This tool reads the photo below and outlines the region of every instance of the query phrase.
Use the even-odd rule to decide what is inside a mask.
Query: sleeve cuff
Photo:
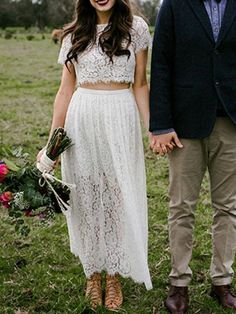
[[[165,129],[152,131],[153,136],[154,135],[158,135],[167,134],[172,132],[176,132],[175,131],[173,128],[168,128],[170,129]]]

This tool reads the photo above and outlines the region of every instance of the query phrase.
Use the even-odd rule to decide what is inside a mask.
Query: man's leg
[[[192,273],[189,264],[192,254],[193,231],[194,225],[194,213],[199,194],[201,183],[206,169],[208,156],[207,139],[204,140],[180,139],[184,146],[182,149],[176,149],[169,155],[170,175],[170,187],[169,191],[170,199],[169,230],[171,261],[172,269],[170,275],[171,286],[169,290],[165,305],[171,313],[186,313],[188,306],[188,285],[191,281]]]
[[[232,293],[229,286],[232,281],[234,272],[232,266],[234,260],[236,245],[236,127],[229,118],[218,118],[213,131],[209,139],[210,154],[209,155],[209,169],[211,184],[212,203],[214,210],[214,217],[212,230],[213,232],[213,253],[211,265],[212,289],[212,294],[216,296],[224,307],[236,309],[236,298]]]
[[[191,282],[192,273],[189,264],[192,254],[193,231],[194,225],[194,213],[200,190],[201,183],[207,166],[208,150],[208,143],[207,139],[202,140],[194,139],[180,139],[184,146],[182,149],[176,149],[169,155],[170,177],[170,186],[169,190],[170,202],[169,225],[169,232],[171,259],[172,271],[171,269],[170,277],[171,285],[180,287],[187,286]]]
[[[209,146],[210,144],[209,166],[209,170],[211,182],[211,191],[213,208],[215,209],[213,225],[213,254],[211,266],[211,276],[214,285],[226,285],[232,283],[233,273],[232,264],[234,260],[236,245],[236,126],[227,118],[218,118],[214,129],[210,137]]]

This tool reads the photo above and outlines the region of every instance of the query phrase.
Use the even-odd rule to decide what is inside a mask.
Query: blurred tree
[[[137,11],[137,7],[138,9],[147,19],[149,23],[149,25],[154,26],[155,24],[156,17],[158,13],[159,9],[161,5],[162,0],[134,0],[132,1]]]
[[[37,26],[41,31],[46,25],[47,27],[49,23],[48,8],[48,0],[37,0],[33,2],[34,12],[35,26]]]
[[[48,20],[48,24],[53,27],[60,27],[66,23],[69,23],[72,19],[74,13],[75,1],[73,0],[56,0],[58,1],[52,0],[47,0],[48,4],[47,11]]]
[[[142,11],[144,15],[148,18],[149,22],[149,24],[153,26],[155,25],[156,17],[159,11],[161,4],[162,1],[160,0],[147,0],[142,3]]]
[[[32,0],[20,0],[22,1],[17,1],[15,2],[15,6],[16,12],[15,10],[16,18],[16,24],[19,26],[24,26],[26,29],[35,24],[34,8],[33,5]]]
[[[0,27],[4,28],[10,26],[23,26],[28,29],[31,26],[37,26],[40,30],[47,26],[54,28],[62,27],[65,24],[71,21],[73,17],[75,0],[4,0],[0,0]],[[161,0],[131,0],[136,7],[137,11],[140,11],[148,20],[150,25],[154,25],[156,17]]]
[[[0,26],[1,28],[5,28],[9,26],[15,26],[16,24],[15,9],[15,3],[8,0],[1,0],[0,3]]]

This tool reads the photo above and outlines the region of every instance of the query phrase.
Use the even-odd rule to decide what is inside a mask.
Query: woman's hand
[[[40,160],[43,154],[46,149],[46,146],[42,148],[39,152],[36,158],[36,161],[39,162],[40,162]],[[54,164],[52,166],[52,170],[54,170],[60,163],[60,155],[54,162]]]
[[[37,155],[36,160],[38,163],[40,160],[42,155],[46,148],[47,147],[43,147],[39,152]]]

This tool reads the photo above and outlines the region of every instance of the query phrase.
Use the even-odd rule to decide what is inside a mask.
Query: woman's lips
[[[109,0],[96,0],[96,3],[100,5],[100,6],[104,6],[108,4]]]

